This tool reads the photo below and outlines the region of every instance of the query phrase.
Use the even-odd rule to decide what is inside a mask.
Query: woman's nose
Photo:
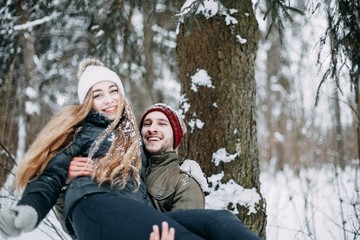
[[[114,97],[113,99],[112,95],[108,95],[110,94],[106,95],[105,94],[104,102],[105,104],[112,103],[114,101]]]

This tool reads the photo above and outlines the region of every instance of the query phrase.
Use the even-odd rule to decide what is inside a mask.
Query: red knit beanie
[[[183,121],[175,110],[169,106],[165,104],[161,103],[157,103],[146,109],[141,119],[140,124],[140,131],[141,131],[145,117],[150,113],[156,111],[163,112],[161,113],[165,114],[169,121],[173,131],[174,138],[174,142],[173,149],[176,149],[180,144],[183,137],[186,132],[186,127],[184,121]]]

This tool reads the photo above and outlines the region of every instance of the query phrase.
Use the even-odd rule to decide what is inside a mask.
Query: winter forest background
[[[359,120],[360,6],[357,0],[314,0],[292,1],[288,0],[180,1],[169,0],[133,1],[110,0],[106,1],[71,1],[67,0],[47,1],[3,0],[0,4],[0,159],[1,209],[17,203],[11,184],[19,162],[39,130],[61,106],[76,103],[77,77],[77,65],[84,57],[97,57],[120,76],[138,119],[144,109],[155,102],[164,102],[180,110],[188,126],[188,132],[178,153],[185,159],[194,159],[201,165],[209,185],[206,202],[208,208],[227,208],[235,213],[256,232],[269,239],[360,239],[359,154]],[[34,231],[15,239],[69,239],[51,212],[48,218]]]

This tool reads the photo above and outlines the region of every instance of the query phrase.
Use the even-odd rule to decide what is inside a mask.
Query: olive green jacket
[[[151,200],[157,209],[163,212],[188,209],[205,208],[205,201],[204,194],[198,182],[188,175],[180,170],[177,152],[172,152],[168,152],[163,154],[155,155],[149,158],[149,164],[146,175],[145,180]]]

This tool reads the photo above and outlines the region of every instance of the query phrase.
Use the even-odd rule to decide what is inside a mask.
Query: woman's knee
[[[212,216],[218,220],[220,221],[227,220],[240,221],[238,217],[231,212],[227,210],[213,210]]]

